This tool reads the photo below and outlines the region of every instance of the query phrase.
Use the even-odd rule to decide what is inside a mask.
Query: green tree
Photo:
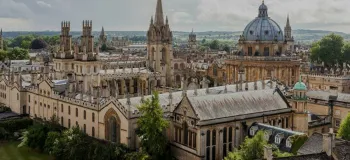
[[[341,138],[346,140],[350,140],[350,114],[348,114],[348,116],[343,120],[342,121],[339,129],[337,135],[338,138]]]
[[[21,48],[28,49],[29,49],[31,45],[31,41],[23,40],[21,43]]]
[[[348,43],[345,43],[342,50],[344,57],[344,61],[347,61],[345,62],[350,63],[350,42],[346,42]]]
[[[47,44],[44,40],[40,39],[36,39],[32,41],[30,45],[30,48],[33,49],[42,49],[47,47]]]
[[[18,60],[29,59],[29,54],[28,50],[17,47],[14,48],[8,52],[7,57],[11,60]]]
[[[223,49],[225,51],[228,53],[230,53],[230,46],[228,44],[224,44]]]
[[[220,45],[219,41],[218,40],[214,40],[210,42],[209,47],[212,49],[219,49]]]
[[[264,132],[260,131],[253,137],[251,138],[246,137],[242,145],[241,143],[240,149],[229,153],[225,160],[250,160],[259,159],[263,157],[264,152],[264,146],[267,145],[267,142],[264,137]]]
[[[59,137],[60,139],[60,133],[58,132],[48,132],[47,139],[46,137],[45,144],[45,149],[44,147],[45,152],[46,152],[52,155],[52,152],[54,148],[53,147],[55,142],[58,141]]]
[[[45,143],[47,136],[47,134],[49,131],[48,127],[44,126],[46,125],[37,124],[32,126],[28,129],[28,131],[23,132],[22,137],[20,138],[22,142],[19,145],[19,147],[26,145],[27,146],[34,149],[38,149],[40,151],[44,151]]]
[[[7,52],[4,50],[0,50],[0,61],[4,61],[5,60],[7,56]]]
[[[157,92],[156,92],[152,95],[151,99],[147,99],[142,105],[138,107],[139,111],[143,114],[139,117],[137,123],[139,127],[139,132],[138,134],[141,138],[141,145],[144,150],[154,159],[161,159],[160,157],[164,156],[166,152],[167,144],[167,140],[164,134],[164,132],[168,125],[168,123],[163,117],[163,112],[161,107],[159,103],[159,96]]]
[[[107,45],[105,44],[104,43],[101,47],[101,51],[103,51],[103,52],[107,51]]]
[[[326,66],[333,66],[337,63],[341,64],[343,61],[343,53],[342,51],[344,43],[344,38],[339,35],[333,33],[324,37],[319,41],[313,44],[311,50],[311,61],[321,63],[319,62],[324,62]]]

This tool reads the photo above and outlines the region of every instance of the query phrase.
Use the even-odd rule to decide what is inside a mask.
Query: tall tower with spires
[[[99,37],[99,45],[101,45],[101,46],[107,43],[107,37],[104,30],[104,28],[103,26]]]
[[[189,35],[188,43],[188,47],[191,49],[196,49],[197,48],[197,44],[196,35],[193,31],[193,28],[192,31]]]
[[[3,50],[4,49],[3,42],[3,33],[1,28],[0,35],[0,49]]]
[[[156,82],[158,86],[164,86],[171,87],[173,79],[173,71],[171,66],[171,62],[173,58],[172,33],[170,29],[167,16],[165,22],[164,19],[162,4],[162,0],[158,0],[157,3],[155,16],[154,21],[152,16],[147,36],[148,67],[155,72],[158,72],[162,74],[162,78]]]
[[[288,14],[287,19],[286,25],[284,29],[285,36],[285,40],[287,43],[287,50],[288,50],[293,52],[294,50],[294,39],[292,35],[292,29],[290,23],[289,16]]]

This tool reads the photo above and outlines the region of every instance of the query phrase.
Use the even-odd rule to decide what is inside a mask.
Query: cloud
[[[51,8],[51,4],[47,3],[43,1],[38,1],[36,2],[40,7],[44,7]]]
[[[30,18],[33,14],[33,13],[30,9],[25,3],[19,2],[12,0],[0,0],[0,18]]]

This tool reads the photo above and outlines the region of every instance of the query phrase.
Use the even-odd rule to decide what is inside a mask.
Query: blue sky
[[[101,30],[102,25],[107,30],[121,30],[123,31],[136,30],[144,31],[148,29],[150,18],[154,13],[156,4],[156,0],[0,0],[0,27],[7,31],[50,30],[59,30],[61,20],[71,20],[72,30],[81,30],[81,26],[82,20],[93,20],[93,30]],[[192,27],[196,31],[239,31],[243,30],[246,24],[257,16],[258,7],[261,3],[261,0],[163,0],[164,14],[168,16],[172,30],[181,31],[191,31]],[[291,24],[293,29],[314,29],[340,31],[350,33],[350,10],[346,7],[350,6],[350,0],[265,0],[265,4],[269,7],[269,16],[283,27],[284,27],[287,15],[290,15]]]

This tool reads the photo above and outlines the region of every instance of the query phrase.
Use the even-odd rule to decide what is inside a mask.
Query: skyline
[[[147,31],[151,17],[155,14],[156,0],[101,0],[98,2],[91,0],[35,0],[31,1],[21,0],[0,0],[0,28],[3,28],[4,32],[9,31],[59,31],[61,21],[71,21],[72,31],[81,31],[81,24],[83,20],[93,20],[93,31],[100,31],[103,25],[106,31]],[[247,24],[257,16],[258,12],[258,7],[261,3],[261,0],[229,1],[231,0],[163,0],[163,7],[164,15],[168,16],[171,29],[174,31],[182,31],[189,32],[193,28],[195,32],[212,31],[242,31]],[[350,10],[346,10],[346,6],[350,6],[350,1],[346,0],[314,0],[310,0],[306,2],[299,0],[284,1],[278,0],[264,0],[269,9],[269,16],[277,22],[283,30],[285,25],[287,16],[289,13],[292,29],[301,29],[337,31],[346,33],[350,33],[350,19],[344,19],[343,17],[350,14]]]

